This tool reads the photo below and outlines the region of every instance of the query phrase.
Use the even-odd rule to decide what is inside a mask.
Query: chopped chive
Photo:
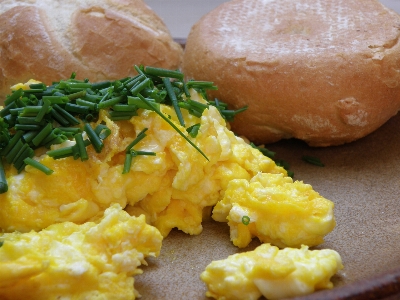
[[[94,130],[98,137],[103,140],[108,137],[111,133],[111,131],[106,125],[100,124],[99,125],[98,124]]]
[[[66,119],[69,123],[73,125],[77,125],[80,124],[80,121],[78,120],[72,115],[64,109],[59,106],[58,104],[54,104],[53,107],[56,111]]]
[[[84,128],[84,130],[87,134],[90,141],[95,149],[96,153],[100,153],[104,146],[104,145],[100,138],[99,137],[90,125],[91,124],[85,123]]]
[[[272,159],[275,157],[276,153],[264,147],[259,147],[254,144],[255,143],[250,143],[251,146],[256,149],[260,151],[263,155],[268,157]]]
[[[183,73],[179,71],[175,71],[161,68],[158,68],[146,66],[143,71],[147,74],[155,76],[164,77],[175,78],[181,80],[185,79],[184,78],[184,74]]]
[[[23,143],[20,138],[15,145],[7,155],[5,156],[7,163],[11,164],[14,160],[15,158],[18,154],[21,148],[23,147],[24,143]]]
[[[202,112],[197,111],[199,110],[189,109],[189,112],[190,114],[195,116],[199,118],[202,116]]]
[[[23,138],[26,143],[31,143],[34,138],[38,135],[39,131],[29,131],[25,133],[24,132]]]
[[[37,122],[35,117],[27,117],[19,116],[18,118],[17,116],[17,121],[19,124],[30,125],[38,125],[43,126],[45,124],[44,120]]]
[[[47,100],[43,100],[43,105],[40,110],[37,114],[35,118],[36,123],[37,122],[41,122],[44,116],[48,113],[49,113],[52,108],[51,109],[50,101]]]
[[[229,121],[233,120],[233,119],[237,114],[242,112],[248,109],[248,105],[237,110],[222,110],[220,111],[223,116]]]
[[[173,127],[178,133],[180,135],[187,141],[205,158],[209,161],[208,157],[203,153],[201,149],[200,149],[186,136],[180,131],[178,127],[165,116],[158,108],[149,101],[139,94],[138,93],[139,98],[145,103],[149,106],[153,108],[151,109],[156,112],[156,113]]]
[[[109,81],[105,81],[101,82],[93,83],[91,89],[94,90],[99,90],[110,87],[111,86],[111,82]]]
[[[24,164],[24,159],[30,155],[33,151],[29,146],[28,144],[24,144],[22,148],[20,150],[18,154],[15,158],[13,162],[14,165],[17,170],[19,170]]]
[[[74,146],[70,146],[68,147],[64,147],[59,149],[51,150],[47,151],[46,154],[50,157],[54,158],[55,159],[63,158],[65,157],[72,156],[73,152],[72,147]]]
[[[60,144],[68,140],[68,139],[65,134],[62,134],[58,135],[54,138],[48,141],[47,140],[45,144],[43,141],[43,144],[45,148],[49,148],[53,145],[58,144]]]
[[[98,108],[100,109],[104,109],[110,107],[119,103],[126,97],[123,96],[120,96],[116,97],[106,100],[103,101],[98,104]]]
[[[76,144],[78,148],[79,152],[79,157],[80,155],[81,161],[89,160],[87,159],[89,158],[88,156],[82,135],[82,133],[79,133],[75,135]]]
[[[132,159],[132,155],[129,151],[129,153],[126,153],[123,169],[122,175],[123,174],[129,173],[131,167]]]
[[[136,65],[134,67],[137,72],[142,75],[144,75],[144,74],[141,68]]]
[[[200,128],[200,124],[198,123],[199,124],[195,124],[191,126],[186,129],[189,134],[192,138],[195,138],[198,134]]]
[[[182,114],[178,105],[178,101],[174,91],[173,90],[170,78],[165,77],[164,79],[163,77],[163,82],[167,91],[169,97],[171,101],[181,126],[185,127],[185,125]]]
[[[57,137],[61,132],[58,128],[54,128],[41,142],[41,145],[45,145],[46,144]],[[26,139],[25,141],[27,142]]]
[[[86,90],[81,90],[77,91],[73,92],[75,93],[69,94],[67,96],[69,100],[73,100],[84,97],[86,94]]]
[[[124,85],[128,90],[129,88],[129,90],[139,82],[144,81],[142,80],[146,79],[146,76],[142,74],[140,74],[131,79],[125,82]]]
[[[185,93],[186,97],[190,98],[190,93],[187,85],[185,81],[182,81],[183,85],[184,95]]]
[[[41,171],[47,175],[51,175],[54,171],[49,168],[41,163],[29,157],[28,157],[24,159],[24,163],[27,165],[29,165]]]
[[[116,104],[111,108],[115,111],[122,112],[136,112],[137,108],[135,105],[123,104]]]
[[[79,99],[77,99],[76,102],[76,104],[80,106],[84,106],[89,107],[89,109],[93,110],[97,110],[97,104],[93,102],[85,100]]]
[[[24,99],[19,98],[15,100],[15,102],[18,108],[19,107],[24,107],[28,105],[22,100]]]
[[[217,89],[213,82],[205,81],[199,81],[189,80],[186,84],[188,88],[196,88],[209,89],[213,89],[213,90]]]
[[[0,193],[4,193],[8,191],[8,184],[7,182],[4,168],[2,159],[0,156]]]
[[[1,156],[6,156],[14,147],[19,140],[20,140],[24,133],[22,132],[24,131],[17,131],[14,135],[10,140],[5,148],[4,147],[0,153]]]
[[[43,127],[41,131],[32,139],[32,143],[34,146],[38,146],[52,131],[53,127],[51,123],[48,123],[47,125]]]
[[[146,135],[145,133],[148,129],[149,128],[144,128],[136,137],[126,148],[126,153],[129,153],[131,151],[132,147],[139,143]]]
[[[242,219],[242,223],[247,226],[248,224],[249,226],[250,221],[250,217],[246,216],[243,216]]]
[[[65,110],[70,112],[82,114],[86,114],[89,113],[89,107],[87,106],[83,106],[76,104],[71,103],[67,103],[65,106]]]
[[[134,105],[139,108],[150,110],[153,110],[153,106],[148,105],[147,102],[143,102],[139,97],[128,96],[128,105]],[[160,105],[152,99],[146,99],[147,101],[152,103],[158,109],[160,109]]]
[[[23,108],[19,111],[17,111],[18,115],[21,116],[27,117],[32,116],[36,117],[40,112],[41,111],[43,106],[37,105],[39,106],[27,106]]]
[[[319,158],[311,156],[305,155],[303,155],[302,158],[302,160],[308,163],[318,166],[323,167],[325,166],[321,161]]]
[[[126,117],[129,119],[134,116],[136,116],[138,115],[136,111],[110,111],[109,114],[111,118]]]
[[[69,125],[69,121],[62,116],[59,112],[54,109],[53,108],[50,112],[50,113],[54,120],[58,122],[59,124],[63,126],[67,126]]]
[[[10,103],[0,111],[0,117],[3,117],[7,115],[8,113],[9,115],[10,110],[16,108],[17,106],[15,102],[12,102]]]
[[[19,107],[21,108],[13,108],[9,110],[9,114],[15,116],[21,115],[19,114],[22,113],[25,108],[23,107]]]
[[[48,101],[52,104],[64,104],[68,102],[69,102],[69,98],[66,96],[43,96],[43,101]]]
[[[39,125],[23,124],[15,124],[15,129],[18,130],[29,131],[33,130],[31,131],[36,131],[41,129],[41,126]]]
[[[135,96],[139,93],[145,88],[150,86],[151,79],[147,78],[146,78],[138,84],[133,86],[130,90],[131,94],[134,96]]]
[[[88,101],[93,103],[97,103],[103,98],[100,96],[96,95],[86,94],[84,98],[83,96],[83,100]]]
[[[131,149],[131,151],[135,153],[136,155],[151,156],[156,156],[156,153],[154,152],[149,151],[145,151],[135,150]]]
[[[45,84],[41,83],[32,83],[34,84],[30,84],[29,87],[31,89],[39,89],[46,90],[47,88]]]
[[[67,82],[66,85],[67,89],[68,87],[71,88],[82,88],[86,89],[88,88],[92,88],[92,84],[91,83],[79,82]]]
[[[13,102],[19,98],[23,95],[24,91],[21,87],[20,89],[17,90],[12,93],[11,95],[7,96],[6,101],[5,99],[4,103],[6,106]]]

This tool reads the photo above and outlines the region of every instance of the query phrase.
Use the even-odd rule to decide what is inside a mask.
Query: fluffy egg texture
[[[160,251],[163,238],[156,228],[146,224],[144,216],[137,217],[129,216],[118,204],[114,204],[104,212],[104,216],[95,222],[88,222],[82,225],[66,222],[55,224],[39,232],[20,233],[16,232],[3,234],[0,239],[4,243],[0,248],[0,298],[5,300],[34,299],[134,299],[140,294],[133,288],[134,282],[134,276],[142,272],[138,267],[142,264],[146,264],[145,258],[149,256],[158,256]]]
[[[232,255],[224,260],[214,261],[207,266],[201,277],[208,287],[207,296],[221,300],[237,300],[242,299],[255,300],[263,296],[269,300],[280,299],[309,294],[316,290],[333,288],[331,277],[343,267],[340,255],[336,251],[328,249],[320,250],[310,250],[304,244],[300,249],[294,248],[286,248],[282,250],[269,244],[263,244],[252,251]]]
[[[293,181],[290,177],[286,177],[282,174],[259,173],[249,180],[243,179],[235,179],[230,181],[224,194],[224,198],[218,202],[213,210],[213,218],[218,221],[228,221],[230,228],[231,239],[235,245],[242,248],[247,246],[251,241],[253,237],[258,237],[260,241],[271,243],[280,247],[299,247],[303,244],[310,246],[318,245],[323,242],[323,237],[335,227],[335,220],[333,210],[334,204],[314,191],[311,186],[300,181]],[[243,222],[243,218],[247,218],[248,222]]]

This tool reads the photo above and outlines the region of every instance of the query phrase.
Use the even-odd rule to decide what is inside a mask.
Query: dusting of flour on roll
[[[178,68],[182,59],[182,48],[178,43],[174,42],[166,26],[158,15],[153,11],[141,0],[65,0],[61,1],[45,0],[24,0],[18,1],[0,0],[0,96],[3,100],[10,90],[10,86],[18,82],[25,82],[32,78],[40,78],[47,84],[52,84],[51,80],[58,80],[68,78],[74,71],[80,79],[89,78],[94,82],[109,79],[113,80],[136,74],[134,66],[140,64],[163,68],[174,69]]]
[[[232,130],[256,143],[270,143],[286,138],[298,138],[313,146],[331,146],[350,142],[365,136],[378,128],[400,110],[400,46],[398,41],[400,33],[400,16],[376,0],[295,0],[234,0],[223,4],[201,18],[192,28],[187,40],[183,61],[183,72],[190,78],[213,81],[218,87],[211,95],[231,104],[234,109],[249,105],[248,111],[237,116],[232,124]]]

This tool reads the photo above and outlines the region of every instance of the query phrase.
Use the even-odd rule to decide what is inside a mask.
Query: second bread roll
[[[236,108],[249,104],[249,109],[235,117],[232,128],[237,134],[244,135],[256,143],[269,143],[292,137],[304,140],[311,146],[323,146],[338,145],[356,140],[374,131],[400,110],[400,16],[375,0],[263,0],[234,0],[220,6],[205,16],[194,25],[187,40],[183,63],[183,71],[190,78],[213,81],[220,89],[212,94]]]

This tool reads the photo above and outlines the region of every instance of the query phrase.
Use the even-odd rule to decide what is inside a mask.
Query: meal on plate
[[[174,227],[190,235],[202,233],[202,216],[213,208],[212,219],[229,224],[232,242],[239,247],[245,247],[254,236],[264,243],[279,246],[285,250],[263,246],[242,256],[257,265],[253,274],[246,273],[243,265],[243,274],[233,283],[229,272],[219,280],[237,287],[244,280],[253,282],[251,295],[271,294],[268,281],[272,279],[303,285],[308,288],[294,288],[284,296],[300,295],[331,286],[330,277],[342,267],[340,257],[336,252],[310,251],[306,247],[321,244],[325,235],[335,228],[334,204],[320,195],[309,185],[291,178],[285,169],[263,154],[260,148],[248,143],[230,130],[228,121],[247,108],[231,111],[225,103],[217,99],[209,100],[205,90],[216,88],[212,82],[191,80],[186,81],[180,71],[150,67],[136,66],[137,76],[112,81],[94,82],[76,79],[76,74],[48,86],[35,80],[14,85],[0,112],[0,150],[2,165],[0,169],[0,225],[2,229],[0,253],[1,277],[0,294],[5,299],[23,299],[28,293],[34,299],[106,297],[112,293],[115,299],[134,299],[139,294],[134,289],[132,276],[140,272],[139,267],[147,256],[159,254],[162,240]],[[201,277],[205,282],[224,271],[236,258],[230,258],[218,266],[210,265]],[[223,291],[209,287],[211,297],[225,297]],[[317,279],[303,281],[309,272],[322,273]],[[73,288],[79,280],[80,290]],[[280,295],[281,286],[273,294]]]
[[[174,41],[162,20],[141,0],[19,0],[2,0],[0,6],[0,162],[0,299],[137,299],[141,291],[135,290],[135,277],[148,257],[159,257],[163,241],[174,228],[192,236],[201,234],[203,221],[210,218],[229,229],[231,243],[242,250],[224,259],[213,261],[198,275],[208,289],[204,296],[219,299],[278,299],[302,295],[333,287],[331,277],[344,267],[339,253],[329,249],[314,250],[335,227],[334,203],[321,195],[308,184],[295,179],[285,165],[274,159],[263,145],[284,138],[298,138],[313,146],[339,145],[359,139],[379,127],[400,110],[399,33],[400,16],[374,0],[271,0],[257,1],[233,0],[223,4],[199,20],[191,30],[184,50]],[[242,252],[255,238],[262,244],[251,251]]]

